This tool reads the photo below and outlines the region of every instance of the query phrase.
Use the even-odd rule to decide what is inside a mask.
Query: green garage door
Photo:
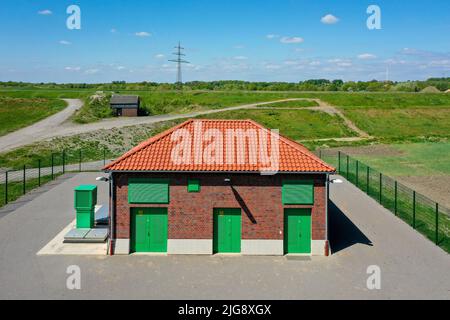
[[[241,253],[241,209],[214,209],[214,253]]]
[[[311,217],[311,209],[285,209],[285,227],[284,229],[285,237],[284,241],[285,245],[285,254],[311,254],[311,234],[312,230]]]
[[[168,230],[168,217],[166,208],[137,208],[132,209],[131,222],[131,252],[149,252],[162,253],[167,252]]]

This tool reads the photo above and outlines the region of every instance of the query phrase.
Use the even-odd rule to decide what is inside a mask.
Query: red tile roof
[[[245,155],[245,161],[238,161],[236,157],[231,161],[227,161],[227,133],[231,130],[241,130],[237,132],[251,132],[256,133],[257,145],[261,143],[261,137],[265,138],[267,145],[265,152],[269,158],[272,153],[271,139],[278,141],[279,149],[279,155],[276,168],[272,166],[271,171],[298,173],[332,173],[336,170],[324,162],[303,146],[283,136],[277,136],[259,124],[251,120],[189,120],[140,144],[104,168],[105,171],[138,171],[161,172],[261,172],[270,163],[263,163],[257,149],[256,160],[250,161],[251,154],[249,145],[244,145]],[[213,129],[216,133],[220,133],[224,141],[223,147],[216,149],[223,152],[223,157],[219,157],[222,161],[209,162],[204,160],[202,156],[198,157],[199,161],[195,161],[195,154],[203,155],[207,147],[212,143],[210,139],[202,138],[207,141],[199,145],[195,143],[195,128],[202,133],[198,136],[204,137],[205,132]],[[187,146],[190,154],[188,156],[189,161],[180,161],[173,160],[173,149],[180,144],[180,133],[190,133]],[[237,142],[234,148],[236,154],[239,154],[238,149],[242,145]],[[183,155],[183,151],[175,154]],[[253,148],[256,144],[250,144]]]

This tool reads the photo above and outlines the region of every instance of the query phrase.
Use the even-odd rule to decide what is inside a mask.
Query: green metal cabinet
[[[142,252],[167,253],[168,233],[168,216],[166,208],[133,208],[131,214],[131,251],[137,253]]]
[[[214,209],[214,253],[241,253],[241,209]]]
[[[95,226],[95,209],[78,209],[77,212],[77,220],[76,225],[77,229],[93,229]]]
[[[95,207],[97,204],[97,186],[93,185],[81,185],[75,189],[75,201],[76,216],[77,220],[76,225],[78,229],[90,229],[94,228],[95,224]]]
[[[311,209],[285,209],[284,237],[285,235],[284,242],[285,254],[311,254],[311,240],[312,228]]]
[[[94,208],[97,204],[97,186],[93,185],[81,185],[75,189],[75,209],[90,209]]]

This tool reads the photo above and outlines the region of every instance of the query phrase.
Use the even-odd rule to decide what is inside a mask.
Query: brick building
[[[139,96],[131,96],[113,95],[110,100],[110,104],[113,111],[114,115],[121,117],[135,117],[139,116],[140,108],[140,100]]]
[[[158,252],[170,254],[201,254],[232,253],[248,255],[280,255],[289,254],[328,255],[328,176],[336,171],[299,144],[277,134],[250,120],[239,121],[227,120],[191,120],[149,139],[104,168],[109,173],[112,191],[111,226],[111,253],[124,254],[139,252]]]

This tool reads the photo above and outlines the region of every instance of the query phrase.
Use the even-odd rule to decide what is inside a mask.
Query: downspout
[[[114,229],[115,221],[115,199],[114,194],[115,196],[114,189],[114,184],[113,173],[109,173],[109,184],[110,186],[109,191],[110,197],[109,195],[110,201],[110,206],[109,210],[110,214],[110,230],[109,251],[109,255],[113,256],[114,252],[114,244],[115,236],[114,232],[115,228]]]
[[[327,247],[326,250],[326,256],[329,256],[330,254],[329,231],[329,227],[328,225],[329,217],[329,212],[330,192],[330,186],[329,188],[330,183],[329,174],[326,174],[326,199],[325,216],[326,236]]]

